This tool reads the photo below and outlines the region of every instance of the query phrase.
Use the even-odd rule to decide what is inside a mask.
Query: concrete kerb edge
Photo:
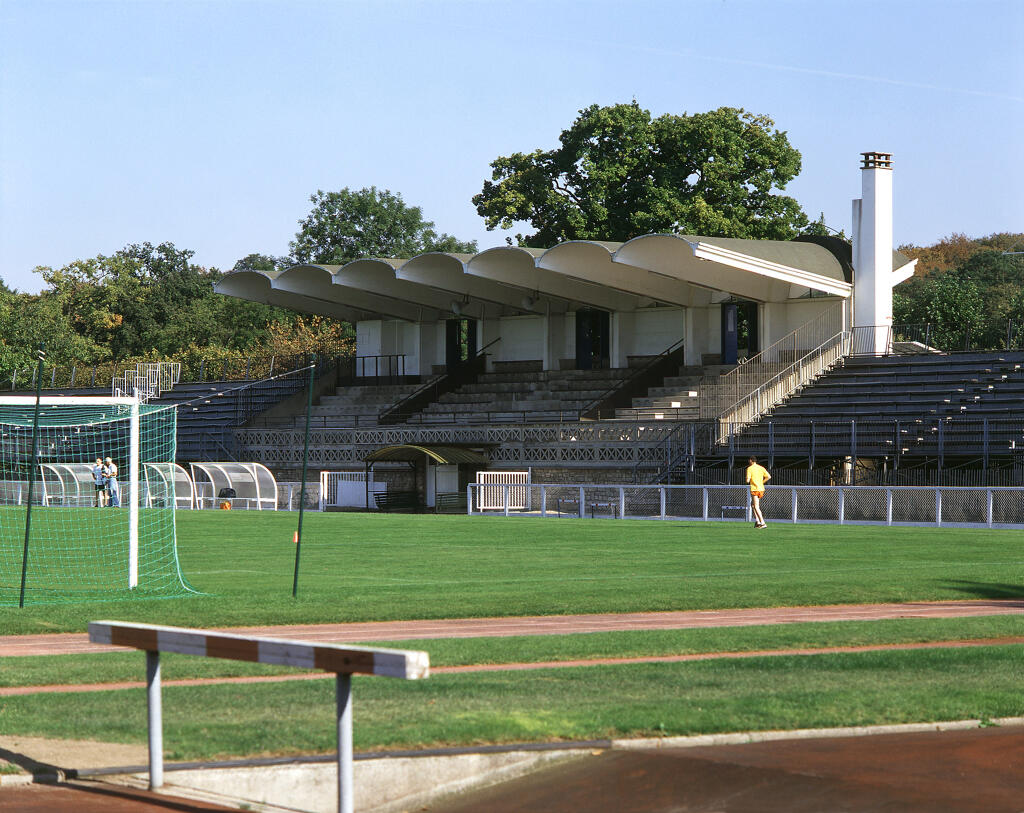
[[[743,732],[675,737],[611,740],[612,750],[637,750],[667,748],[677,748],[747,744],[752,743],[804,739],[854,737],[888,734],[917,733],[940,731],[968,730],[986,727],[1024,726],[1024,717],[1006,717],[1008,718],[976,719],[927,723],[892,724],[869,726],[837,727],[833,728]]]
[[[739,732],[671,737],[618,739],[455,747],[429,749],[356,753],[355,761],[407,758],[432,758],[461,755],[540,751],[619,750],[696,747],[712,745],[730,745],[783,740],[864,736],[887,734],[971,729],[992,726],[1024,726],[1024,717],[1007,717],[983,720],[975,719],[953,721],[807,729]],[[242,767],[268,767],[292,764],[335,763],[336,757],[332,754],[243,759],[209,762],[167,763],[164,771],[215,769]],[[125,775],[143,773],[148,769],[145,764],[93,769],[66,769],[67,778],[97,778],[107,775]],[[28,775],[5,775],[0,778],[0,783],[20,783],[33,778]],[[55,781],[64,776],[39,775],[39,781]]]

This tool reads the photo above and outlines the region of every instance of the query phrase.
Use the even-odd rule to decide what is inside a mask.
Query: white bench
[[[285,639],[231,634],[218,631],[110,621],[89,622],[89,639],[94,643],[130,647],[146,651],[150,790],[163,785],[162,707],[161,703],[160,652],[166,652],[290,666],[335,672],[337,681],[338,813],[353,813],[351,675],[357,673],[408,679],[421,679],[429,676],[429,657],[427,652],[323,644]]]

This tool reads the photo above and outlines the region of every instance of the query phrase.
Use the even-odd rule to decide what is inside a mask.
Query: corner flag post
[[[41,398],[41,390],[43,367],[45,356],[45,344],[39,344],[38,359],[36,378],[36,393],[28,474],[28,495],[26,511],[25,530],[19,600],[19,608],[24,608],[30,535],[34,480],[37,462],[39,417]]]
[[[301,537],[305,498],[310,432],[310,419],[317,360],[316,355],[312,354],[310,368],[305,426],[305,434],[300,494],[298,525],[295,537],[295,561],[292,597],[297,598],[297,591],[301,544]]]

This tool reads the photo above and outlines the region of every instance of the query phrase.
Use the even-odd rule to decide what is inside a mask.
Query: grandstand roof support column
[[[861,329],[857,338],[858,346],[867,352],[882,356],[887,351],[892,323],[892,292],[894,281],[892,258],[893,226],[892,185],[892,154],[877,152],[862,153],[862,198],[853,202],[853,229],[854,301],[854,328]]]

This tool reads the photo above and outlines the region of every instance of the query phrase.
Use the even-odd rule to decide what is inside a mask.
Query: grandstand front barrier
[[[354,813],[351,678],[353,674],[374,675],[409,680],[429,678],[429,657],[428,652],[316,643],[278,638],[231,634],[215,630],[173,627],[111,621],[95,621],[88,624],[89,639],[93,643],[138,649],[146,652],[146,666],[149,766],[149,789],[155,790],[163,786],[163,758],[161,673],[160,652],[288,666],[336,673],[337,792],[339,813]]]
[[[768,486],[760,504],[766,519],[772,522],[847,524],[1024,528],[1024,489],[1003,487]],[[479,516],[486,515],[711,521],[750,521],[750,491],[745,485],[723,486],[678,486],[529,484],[531,485],[474,483],[467,487],[467,514]],[[502,491],[501,506],[492,510],[480,510],[481,490]]]

